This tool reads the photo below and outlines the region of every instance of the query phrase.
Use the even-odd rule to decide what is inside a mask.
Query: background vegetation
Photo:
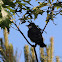
[[[55,1],[54,0],[40,1],[36,0],[36,1],[38,4],[39,5],[35,7],[32,5],[34,4],[29,2],[32,0],[26,0],[28,1],[24,0],[0,0],[0,26],[2,30],[3,28],[4,32],[4,39],[5,39],[3,43],[1,38],[0,41],[0,57],[1,55],[0,59],[1,58],[3,62],[17,62],[20,60],[18,59],[17,58],[17,53],[15,56],[13,50],[13,45],[8,43],[8,35],[10,31],[10,27],[11,27],[16,30],[20,32],[21,35],[22,33],[22,35],[29,45],[31,46],[30,51],[32,53],[29,53],[29,47],[26,45],[24,49],[25,52],[24,53],[25,55],[25,61],[29,62],[30,61],[32,62],[33,60],[34,62],[37,61],[38,62],[38,56],[37,58],[36,48],[35,50],[36,46],[36,45],[33,46],[27,39],[20,29],[20,25],[21,25],[27,22],[32,22],[32,20],[36,20],[37,19],[39,14],[42,16],[45,12],[46,13],[46,17],[45,22],[46,23],[42,31],[42,35],[44,31],[49,22],[52,21],[54,25],[55,24],[56,25],[54,22],[54,17],[55,19],[58,14],[62,15],[62,2],[58,1],[59,0]],[[51,42],[50,47],[49,45],[46,49],[46,55],[45,55],[43,50],[45,49],[41,48],[40,49],[40,61],[43,61],[41,62],[46,61],[48,62],[51,61],[49,62],[53,61],[53,39],[52,41],[53,37],[51,40]],[[56,60],[58,62],[59,62],[59,58],[57,55]],[[32,59],[29,60],[28,58],[30,57]],[[14,17],[17,16],[17,19]],[[28,52],[27,54],[26,51],[27,52]],[[45,58],[47,59],[44,59]]]

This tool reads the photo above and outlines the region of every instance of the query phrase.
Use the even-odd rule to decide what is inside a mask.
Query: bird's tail
[[[47,46],[43,43],[39,45],[41,46],[39,47],[43,47],[42,48]]]

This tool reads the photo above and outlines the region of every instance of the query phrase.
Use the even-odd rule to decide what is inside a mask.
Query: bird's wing
[[[36,42],[42,40],[42,36],[41,32],[37,29],[32,29],[28,31],[28,37],[34,42]]]

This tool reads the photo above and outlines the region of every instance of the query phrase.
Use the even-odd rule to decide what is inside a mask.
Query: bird
[[[38,45],[40,45],[40,47],[43,47],[41,48],[46,47],[46,44],[44,44],[42,35],[41,30],[41,29],[32,22],[28,25],[26,26],[29,28],[28,32],[28,36],[32,42],[33,42]]]

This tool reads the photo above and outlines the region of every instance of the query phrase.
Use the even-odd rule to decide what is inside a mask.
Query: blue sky
[[[45,30],[47,33],[48,34],[44,33],[43,32],[43,36],[45,40],[45,42],[44,40],[45,44],[48,44],[46,45],[50,44],[50,37],[53,36],[54,38],[54,58],[56,56],[60,56],[60,60],[62,57],[62,22],[61,17],[59,14],[56,18],[55,20],[54,18],[54,20],[57,25],[54,25],[51,20],[51,23],[50,21]],[[24,62],[24,55],[23,51],[25,51],[23,49],[25,44],[27,44],[27,42],[26,41],[20,33],[12,28],[10,30],[9,39],[9,43],[12,43],[14,47],[14,51],[17,50],[19,55],[19,53],[21,53],[21,57],[20,58],[21,62]],[[24,23],[26,24],[22,24],[20,28],[21,30],[29,41],[30,41],[30,40],[27,35],[28,28],[25,26],[29,23]],[[40,28],[43,28],[43,26],[45,23],[43,20],[44,16],[42,17],[38,20],[32,22],[35,22],[36,25],[39,25]],[[3,39],[3,33],[1,29],[0,34],[1,35],[0,38],[2,37]],[[37,47],[37,52],[39,50],[37,45],[36,49]],[[42,20],[42,21],[41,22],[41,20]],[[39,52],[38,53],[39,55]]]
[[[62,16],[58,15],[57,15],[55,19],[54,18],[54,22],[58,25],[54,25],[52,21],[49,22],[45,30],[47,33],[47,35],[44,31],[43,36],[45,40],[44,42],[46,43],[44,44],[48,44],[46,45],[50,44],[50,37],[53,36],[54,38],[54,57],[56,56],[60,56],[60,60],[62,61],[61,59],[62,57],[62,19],[61,21]],[[26,44],[28,45],[28,44],[21,34],[17,31],[12,28],[10,28],[10,31],[8,39],[9,37],[9,43],[12,43],[14,48],[14,51],[17,50],[19,55],[19,53],[21,53],[20,62],[24,62],[24,55],[23,51],[25,51],[23,49]],[[35,20],[31,20],[42,29],[45,25],[45,21],[46,17],[45,13],[41,16],[39,15],[37,19],[34,21]],[[30,41],[30,40],[27,35],[28,28],[25,26],[30,23],[26,22],[26,23],[21,25],[20,28],[21,30],[29,41]],[[0,30],[0,39],[1,37],[4,38],[3,35],[3,30]],[[37,51],[38,53],[36,54],[39,54],[38,49],[39,51],[38,47],[39,48],[37,45],[36,49],[37,47]],[[33,2],[35,3],[34,6],[38,5],[37,4],[37,2],[36,4],[34,0]],[[32,2],[31,1],[31,3],[32,3]],[[55,60],[56,59],[54,59],[54,60]]]

